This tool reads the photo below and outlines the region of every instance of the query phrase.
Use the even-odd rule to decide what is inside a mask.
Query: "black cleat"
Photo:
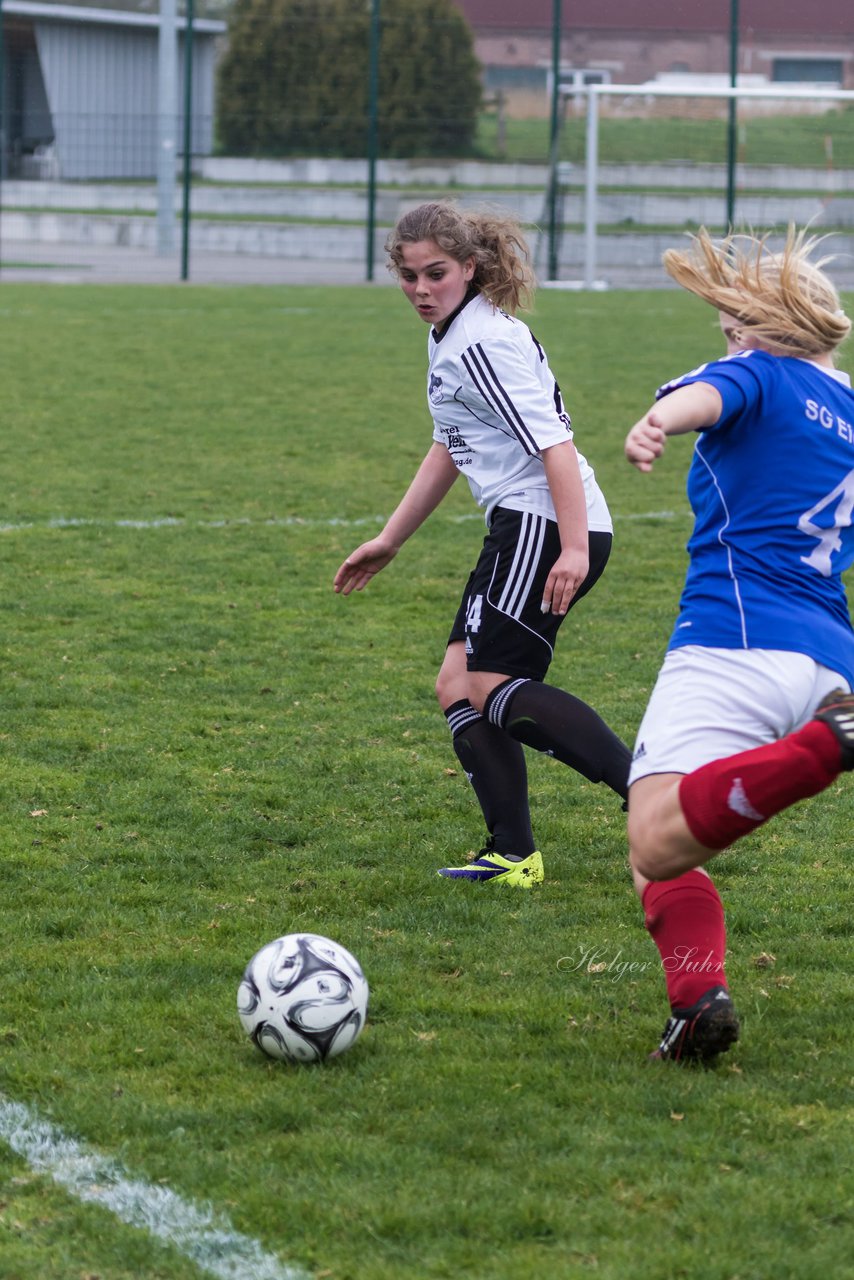
[[[813,718],[827,725],[837,738],[842,750],[842,770],[847,771],[854,769],[854,693],[848,693],[838,688],[823,699],[819,704]]]
[[[649,1056],[649,1060],[697,1061],[709,1066],[719,1054],[726,1052],[739,1036],[740,1024],[727,989],[721,985],[708,990],[696,1004],[686,1009],[674,1009],[666,1024],[659,1047]]]

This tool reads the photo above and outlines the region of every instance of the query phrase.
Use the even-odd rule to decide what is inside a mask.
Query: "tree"
[[[307,155],[364,156],[367,148],[369,107],[370,0],[237,0],[229,18],[228,46],[219,66],[217,88],[217,126],[220,149],[230,154],[258,156]],[[474,55],[472,30],[452,0],[381,0],[378,127],[379,153],[389,157],[459,156],[472,153],[481,98],[480,69]]]

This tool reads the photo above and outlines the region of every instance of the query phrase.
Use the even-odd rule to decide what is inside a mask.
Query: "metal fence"
[[[176,139],[165,217],[171,234],[163,236],[162,115],[157,109],[157,19],[136,14],[125,31],[110,30],[75,64],[72,43],[10,23],[6,1],[0,196],[0,268],[4,279],[294,280],[387,281],[382,247],[388,228],[405,209],[425,198],[449,196],[463,204],[499,206],[515,213],[528,229],[541,281],[587,288],[667,285],[659,266],[662,251],[700,224],[722,232],[728,224],[782,230],[790,220],[831,232],[841,258],[843,287],[854,284],[849,229],[854,230],[854,94],[825,86],[709,89],[580,83],[558,95],[556,112],[544,101],[540,119],[513,119],[499,94],[487,100],[478,131],[479,157],[431,161],[382,158],[383,119],[379,119],[379,156],[345,160],[329,155],[266,160],[215,154],[213,43],[224,24],[208,23],[193,51],[189,116],[170,119],[166,133]],[[101,86],[101,106],[79,110],[87,75]],[[181,140],[189,135],[192,164],[184,165]]]

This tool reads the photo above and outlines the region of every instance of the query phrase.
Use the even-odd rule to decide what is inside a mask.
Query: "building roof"
[[[683,31],[687,33],[729,33],[732,13],[729,2],[716,4],[694,0],[564,0],[561,6],[561,28],[564,33],[575,31]],[[854,4],[849,0],[822,0],[821,4],[805,4],[803,0],[740,0],[738,11],[740,34],[771,36],[799,34],[824,37],[827,41],[854,33]],[[554,18],[554,0],[483,0],[454,0],[475,31],[539,32],[552,30]]]
[[[151,0],[90,0],[84,5],[64,3],[59,0],[2,0],[2,12],[31,18],[101,25],[128,26],[139,28],[155,28],[160,25],[159,4],[155,4],[152,12]],[[203,4],[195,9],[193,26],[195,31],[207,34],[220,34],[226,30],[225,22],[210,18]],[[179,29],[185,26],[184,5],[179,3],[176,24]]]

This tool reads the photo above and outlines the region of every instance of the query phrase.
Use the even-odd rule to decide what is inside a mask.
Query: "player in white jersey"
[[[739,1028],[724,972],[726,933],[722,901],[702,864],[786,807],[822,791],[854,763],[854,634],[841,574],[854,563],[854,397],[848,377],[834,368],[833,352],[851,330],[832,282],[810,256],[816,242],[791,229],[783,253],[771,253],[763,239],[736,236],[715,244],[703,230],[688,253],[667,251],[663,262],[673,279],[717,308],[729,354],[661,387],[656,404],[629,431],[625,454],[642,471],[649,471],[670,435],[698,432],[687,485],[696,523],[689,544],[690,562],[675,631],[639,731],[630,777],[629,840],[634,881],[645,911],[645,922],[661,954],[671,1012],[654,1058],[711,1062],[737,1039]]]
[[[559,626],[569,610],[599,579],[611,551],[612,527],[608,508],[588,463],[575,448],[569,417],[542,347],[514,313],[534,288],[527,248],[517,222],[495,214],[464,212],[446,202],[422,204],[401,219],[387,241],[390,265],[419,316],[429,324],[427,400],[434,424],[432,444],[406,494],[379,536],[354,549],[337,572],[334,587],[343,594],[364,588],[440,503],[462,472],[486,516],[488,533],[465,589],[435,686],[451,732],[453,746],[479,801],[488,831],[487,845],[472,862],[439,870],[448,878],[526,887],[543,881],[543,864],[532,835],[524,744],[549,754],[625,799],[630,751],[585,702],[544,682]]]

